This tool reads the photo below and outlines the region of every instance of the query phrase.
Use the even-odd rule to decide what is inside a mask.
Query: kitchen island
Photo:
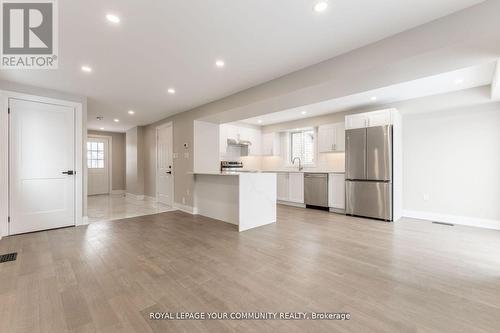
[[[196,211],[198,214],[233,224],[238,225],[239,232],[276,222],[277,179],[275,173],[247,172],[194,172],[195,184],[194,203]]]

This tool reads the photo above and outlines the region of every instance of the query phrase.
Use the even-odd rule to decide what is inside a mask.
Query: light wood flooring
[[[0,264],[0,332],[224,332],[228,331],[251,332],[500,332],[500,232],[466,227],[450,227],[409,220],[391,224],[296,208],[279,206],[278,223],[238,234],[234,225],[176,211],[109,222],[97,222],[85,227],[69,228],[9,237],[0,240],[0,253],[19,251],[18,261]],[[349,312],[352,317],[350,321],[150,321],[149,312],[194,311],[308,311]]]

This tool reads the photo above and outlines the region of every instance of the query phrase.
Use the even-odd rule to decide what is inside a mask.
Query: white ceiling
[[[463,69],[425,78],[394,85],[353,95],[343,97],[301,107],[281,111],[243,120],[240,122],[262,126],[275,124],[299,119],[306,118],[358,108],[386,106],[392,103],[428,96],[441,94],[478,87],[491,84],[496,67],[496,62]],[[376,101],[371,99],[376,96]]]
[[[223,0],[141,0],[59,0],[60,35],[59,70],[4,70],[0,72],[1,79],[88,96],[89,128],[122,131],[134,126],[147,124],[175,113],[184,111],[327,59],[479,3],[484,0],[382,0],[329,0],[330,5],[326,12],[320,14],[313,11],[314,0],[259,0],[245,1]],[[113,13],[121,17],[121,23],[113,25],[105,20],[106,13]],[[220,58],[225,60],[227,66],[220,70],[213,63]],[[93,67],[93,73],[84,73],[79,69],[83,64]],[[166,93],[168,87],[174,87],[177,92],[174,96]],[[132,117],[126,113],[130,108],[137,112]],[[94,120],[99,114],[106,118],[100,122]],[[120,118],[120,123],[113,123],[112,118]]]

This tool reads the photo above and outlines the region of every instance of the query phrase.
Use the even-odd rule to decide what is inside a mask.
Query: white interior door
[[[88,195],[108,194],[110,191],[110,171],[109,146],[110,148],[109,138],[105,137],[95,137],[89,136],[87,142],[87,157],[88,179]]]
[[[172,157],[173,151],[173,140],[172,125],[157,128],[157,168],[156,172],[157,178],[157,201],[167,205],[173,206],[173,161]]]
[[[10,128],[9,177],[10,183],[9,212],[10,218],[9,235],[75,225],[75,118],[75,109],[71,107],[13,99],[9,99],[10,115]]]

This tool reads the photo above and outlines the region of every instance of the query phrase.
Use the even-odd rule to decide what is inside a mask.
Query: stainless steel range
[[[243,167],[243,162],[235,161],[221,161],[221,171],[224,172],[234,172],[241,171],[241,170]]]

